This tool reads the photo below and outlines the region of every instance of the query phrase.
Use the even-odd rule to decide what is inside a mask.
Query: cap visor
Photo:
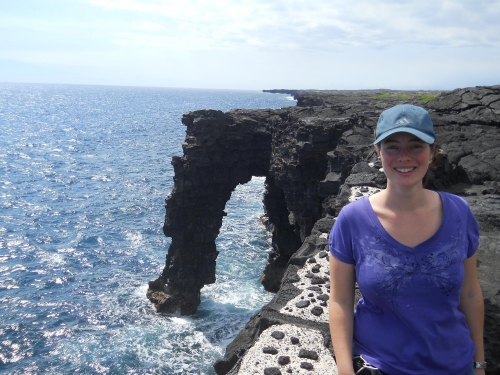
[[[424,142],[429,144],[433,144],[435,141],[435,137],[427,134],[419,130],[413,128],[407,127],[401,127],[393,129],[392,129],[378,136],[373,144],[377,144],[379,143],[389,136],[398,133],[402,132],[409,133],[416,136],[416,137],[420,139]]]

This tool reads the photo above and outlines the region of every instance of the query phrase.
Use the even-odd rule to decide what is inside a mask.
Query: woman
[[[436,152],[435,135],[432,122],[426,109],[404,103],[384,111],[379,118],[374,145],[387,177],[387,188],[372,196],[363,198],[344,207],[338,217],[330,235],[330,274],[331,280],[330,303],[330,327],[339,375],[353,375],[353,355],[359,355],[370,364],[366,368],[378,368],[382,374],[399,375],[453,375],[484,374],[483,326],[484,312],[483,299],[476,272],[476,253],[479,235],[477,223],[465,201],[458,196],[424,189],[423,181]],[[364,297],[359,301],[353,316],[355,281]]]

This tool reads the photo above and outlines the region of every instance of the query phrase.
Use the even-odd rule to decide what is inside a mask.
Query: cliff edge
[[[214,243],[223,221],[225,204],[236,186],[247,182],[254,176],[266,176],[264,206],[267,224],[271,231],[273,248],[262,278],[263,286],[277,294],[247,325],[227,348],[225,356],[214,365],[217,374],[235,374],[324,373],[323,369],[335,371],[328,327],[328,301],[329,285],[327,236],[340,209],[348,202],[385,187],[385,176],[380,172],[372,144],[375,125],[381,111],[398,103],[413,103],[427,108],[433,118],[439,146],[445,153],[429,182],[429,188],[453,192],[467,199],[480,225],[481,237],[478,253],[478,271],[486,306],[485,340],[489,374],[500,374],[500,267],[499,241],[500,235],[500,86],[458,89],[448,92],[419,92],[382,90],[360,91],[310,91],[281,90],[297,98],[297,106],[276,110],[195,111],[185,114],[182,120],[187,128],[182,157],[174,157],[172,161],[175,173],[173,190],[166,200],[165,235],[172,238],[164,270],[158,279],[150,282],[147,295],[159,311],[193,314],[199,304],[201,287],[215,281],[215,264],[218,253]]]

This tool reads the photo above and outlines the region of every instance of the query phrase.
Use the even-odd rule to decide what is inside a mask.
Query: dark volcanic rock
[[[274,299],[254,317],[227,348],[225,357],[214,364],[217,374],[237,373],[238,362],[263,330],[274,324],[293,323],[314,327],[324,334],[326,347],[330,346],[328,325],[310,322],[297,322],[278,311],[299,293],[292,283],[300,281],[296,272],[317,254],[328,256],[327,236],[338,212],[347,203],[352,187],[385,188],[385,181],[372,146],[374,130],[380,111],[402,102],[422,105],[428,109],[435,124],[438,143],[444,153],[436,169],[429,174],[428,188],[446,190],[466,197],[480,224],[481,240],[478,252],[478,272],[485,299],[485,344],[489,367],[487,374],[500,374],[500,285],[499,274],[500,203],[500,86],[459,89],[449,92],[410,92],[383,90],[363,91],[311,91],[281,90],[297,98],[297,106],[278,110],[197,111],[186,114],[182,121],[187,127],[183,157],[174,157],[172,161],[175,173],[173,190],[166,200],[165,234],[172,238],[164,270],[158,279],[150,282],[148,297],[163,312],[194,313],[200,301],[200,291],[203,286],[215,282],[215,262],[218,254],[215,244],[222,222],[225,205],[235,187],[250,180],[254,176],[266,176],[264,200],[266,225],[272,234],[272,248],[261,280],[266,289],[277,293]],[[328,278],[316,276],[320,268],[308,267],[319,301],[326,304],[328,290]]]
[[[315,368],[314,367],[311,363],[307,362],[301,362],[300,367],[307,370],[311,371]]]
[[[300,357],[298,358],[305,358],[313,360],[317,360],[318,359],[318,355],[316,351],[307,350],[305,349],[301,349],[298,356]]]
[[[283,366],[290,363],[290,357],[288,356],[281,356],[279,357],[278,358],[278,363]]]
[[[480,229],[480,245],[478,251],[478,274],[483,292],[485,307],[485,348],[488,364],[488,369],[487,374],[500,375],[500,271],[500,235],[499,231],[500,225],[500,195],[480,194],[479,192],[477,196],[471,195],[466,198],[470,205],[473,212],[479,223]]]
[[[273,331],[271,334],[272,337],[278,340],[282,340],[284,338],[285,334],[283,332],[279,331]]]
[[[271,368],[266,368],[264,371],[264,375],[280,375],[282,374],[279,368],[275,367],[269,367]]]
[[[319,295],[317,298],[322,301],[328,301],[329,297],[327,294],[321,294],[323,295]]]
[[[302,300],[304,301],[298,301],[300,302],[296,303],[296,307],[299,308],[304,308],[309,306],[310,305],[310,301],[306,300]]]
[[[475,124],[483,124],[498,127],[498,117],[500,114],[500,85],[496,86],[458,89],[444,95],[439,96],[434,100],[429,102],[427,106],[430,110],[434,110],[438,115],[450,115],[448,122],[466,125]]]
[[[316,306],[311,309],[311,313],[316,316],[319,316],[323,314],[324,312],[323,308],[319,306]]]
[[[327,281],[328,280],[318,277],[313,277],[311,281],[312,284],[325,284]]]
[[[267,347],[263,348],[263,353],[267,354],[271,354],[272,355],[278,354],[278,350],[276,348],[270,347]]]
[[[307,288],[309,290],[315,291],[313,292],[318,292],[318,293],[322,292],[322,291],[321,287],[316,286],[312,286]]]

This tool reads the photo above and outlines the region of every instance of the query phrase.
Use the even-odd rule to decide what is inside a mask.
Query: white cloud
[[[224,0],[201,1],[203,0],[91,0],[90,4],[110,10],[137,12],[155,19],[154,24],[163,25],[165,29],[155,28],[148,30],[162,35],[168,42],[167,47],[186,49],[228,49],[239,47],[274,49],[337,49],[347,45],[356,46],[384,47],[398,45],[486,46],[500,47],[500,29],[498,21],[500,17],[500,2],[496,0],[489,1],[467,0],[446,1],[430,0],[413,1],[365,0],[352,1],[338,0],[242,0],[238,1]],[[147,37],[143,34],[134,35],[130,34],[121,34],[120,43],[143,43]]]
[[[9,13],[3,8],[0,17],[0,81],[54,82],[221,88],[373,88],[449,88],[500,83],[500,0],[355,0],[209,0],[80,0],[73,2],[54,0],[44,5],[36,0],[22,0],[34,3],[33,8],[14,1]]]

